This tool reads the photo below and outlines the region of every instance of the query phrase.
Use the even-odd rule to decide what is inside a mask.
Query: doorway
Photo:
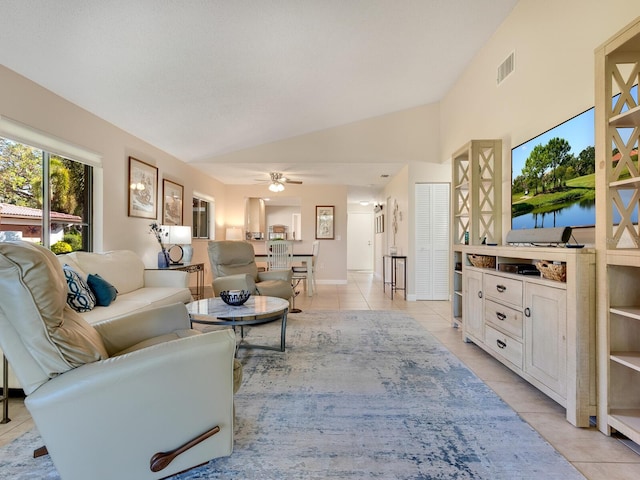
[[[373,227],[373,213],[365,212],[356,212],[352,213],[348,213],[347,222],[347,270],[373,271],[374,259],[373,254],[374,250]]]

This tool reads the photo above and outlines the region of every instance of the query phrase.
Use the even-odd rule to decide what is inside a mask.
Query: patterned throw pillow
[[[63,267],[64,274],[67,282],[67,304],[74,310],[80,313],[92,310],[96,304],[96,299],[93,293],[89,287],[79,274],[68,265],[66,263]]]
[[[96,299],[96,304],[99,306],[109,306],[110,303],[116,299],[118,293],[116,288],[97,274],[89,274],[87,278],[87,283],[89,287],[94,294]]]

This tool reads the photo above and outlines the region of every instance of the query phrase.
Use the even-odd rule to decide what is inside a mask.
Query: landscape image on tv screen
[[[595,226],[595,172],[594,109],[592,108],[512,149],[512,229]]]

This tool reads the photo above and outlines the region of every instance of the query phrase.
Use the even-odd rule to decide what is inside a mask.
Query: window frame
[[[212,232],[211,225],[213,224],[212,219],[212,211],[214,203],[213,201],[201,195],[194,193],[192,200],[192,238],[197,239],[214,239],[215,235],[212,236]],[[204,218],[206,218],[206,232],[201,232],[201,220],[203,216],[202,213],[196,210],[202,208],[203,204],[205,207]]]
[[[103,192],[101,186],[94,183],[102,180],[102,155],[45,132],[39,130],[4,116],[0,115],[0,137],[12,142],[18,143],[42,151],[42,168],[43,202],[41,213],[42,242],[45,246],[50,247],[51,210],[49,198],[50,178],[50,157],[53,155],[85,165],[85,188],[83,193],[85,202],[82,227],[83,249],[91,251],[95,248],[101,248],[101,241],[96,245],[97,237],[101,238],[102,228],[97,223],[102,221],[102,211],[96,212],[96,205],[101,205],[102,196],[95,198],[95,194]],[[96,230],[100,234],[96,237]]]

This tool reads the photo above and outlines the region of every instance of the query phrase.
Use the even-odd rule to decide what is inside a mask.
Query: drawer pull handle
[[[507,348],[505,347],[507,346],[506,342],[500,341],[502,340],[497,340],[496,342],[498,347],[501,349]]]
[[[527,317],[531,317],[531,312],[529,307],[526,307],[524,311],[525,316]]]
[[[506,291],[506,286],[502,285],[497,285],[496,288],[498,292],[502,293]]]
[[[481,298],[483,297],[482,291],[478,291],[478,297]]]
[[[506,315],[505,314],[500,312],[496,312],[496,315],[499,320],[504,321],[506,319]]]

